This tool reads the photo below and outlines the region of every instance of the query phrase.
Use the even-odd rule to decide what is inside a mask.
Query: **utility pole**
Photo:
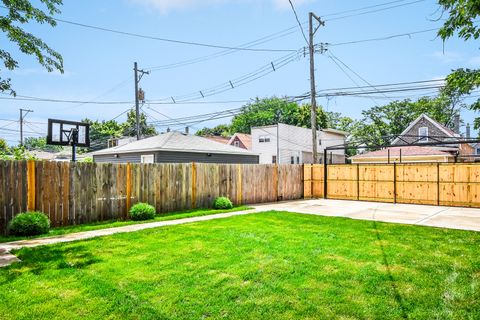
[[[137,62],[134,62],[134,71],[135,93],[135,97],[136,119],[136,132],[137,140],[140,140],[141,135],[140,124],[140,119],[139,94],[140,96],[139,88],[138,86],[140,81],[144,74],[149,74],[149,72],[143,70],[139,70]]]
[[[310,66],[310,72],[311,94],[311,117],[312,139],[312,148],[313,162],[314,164],[318,163],[317,144],[317,116],[316,95],[315,72],[314,54],[315,54],[314,36],[319,27],[325,24],[321,19],[312,12],[309,12],[309,44]],[[314,30],[313,23],[313,19],[317,20],[318,25]]]
[[[33,112],[33,110],[25,109],[20,108],[20,128],[20,145],[22,146],[24,145],[23,136],[23,125],[24,119],[28,113]],[[24,114],[25,111],[25,116]]]

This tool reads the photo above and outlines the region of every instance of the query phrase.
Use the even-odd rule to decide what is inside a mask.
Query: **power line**
[[[407,37],[405,36],[411,37],[412,35],[430,32],[434,31],[438,31],[438,28],[430,28],[432,29],[428,29],[410,32],[398,34],[391,35],[382,37],[365,39],[350,41],[338,43],[328,43],[324,44],[330,47],[348,45],[362,43],[388,40],[401,37]]]
[[[341,60],[330,50],[329,53],[330,56],[333,57],[334,60],[336,60],[349,70],[351,72],[368,85],[375,89],[377,89],[376,87],[372,85],[372,84],[359,74],[355,71],[349,66],[344,62]],[[382,95],[387,98],[389,98],[384,94]]]
[[[355,80],[355,79],[348,74],[340,64],[335,60],[331,54],[329,54],[329,57],[334,63],[349,79],[358,87],[360,87],[360,86]],[[368,97],[376,104],[379,103],[372,97]]]
[[[410,5],[425,1],[427,0],[415,0],[417,1],[413,1],[406,3],[395,5],[383,8],[376,9],[349,15],[339,16],[341,17],[327,19],[326,21],[331,21],[340,20],[344,19],[363,15],[373,13],[379,12],[392,9]],[[361,11],[368,7],[356,9],[356,11]],[[390,3],[401,2],[405,2],[403,1],[394,1]],[[384,6],[385,4],[386,3],[377,5],[378,6]],[[341,15],[338,13],[334,15]]]
[[[328,17],[342,15],[349,13],[361,11],[365,10],[379,7],[393,4],[405,2],[408,0],[394,0],[396,1],[392,1],[378,4],[374,5],[367,6],[359,8],[351,9],[343,11],[332,13],[328,13],[330,14],[323,15],[323,17]]]
[[[229,49],[223,50],[212,54],[201,56],[196,58],[188,59],[172,63],[156,66],[149,67],[144,69],[150,71],[165,70],[182,67],[210,60],[237,52],[236,50]],[[248,48],[252,47],[293,34],[297,32],[296,30],[297,26],[294,26],[281,31],[264,37],[241,45],[238,47],[244,47]]]
[[[44,98],[28,96],[18,96],[16,97],[0,97],[0,100],[13,100],[24,101],[43,102],[66,103],[75,103],[98,104],[105,105],[128,104],[133,104],[133,101],[92,101],[70,100],[66,100],[51,98]],[[319,94],[320,92],[327,93],[333,91],[352,90],[376,87],[375,88],[408,85],[423,84],[442,83],[441,88],[445,80],[446,79],[434,79],[430,80],[425,80],[393,83],[381,84],[376,84],[372,86],[347,87],[333,88],[318,90]],[[165,102],[153,100],[146,100],[151,105],[160,105],[183,104],[207,104],[211,103],[213,104],[236,103],[248,103],[252,99],[246,100],[216,101],[179,101],[175,103],[171,102]],[[303,98],[309,96],[308,93],[296,96],[294,98]],[[114,119],[119,117],[130,110],[132,108],[129,108]],[[2,119],[5,120],[10,121],[10,119]]]
[[[301,23],[298,16],[295,8],[292,2],[292,0],[289,0],[289,3],[291,7],[297,22],[307,46],[309,45],[309,42],[307,38]]]
[[[300,50],[295,51],[295,52],[274,60],[258,69],[245,75],[239,77],[210,88],[204,89],[178,96],[167,97],[156,100],[146,100],[153,105],[157,102],[165,102],[171,100],[175,103],[180,102],[190,102],[196,100],[202,99],[206,97],[220,94],[224,92],[229,91],[237,87],[245,85],[273,73],[294,61],[298,59],[300,55]],[[17,97],[0,97],[0,100],[34,101],[41,102],[63,103],[107,105],[124,104],[129,104],[133,102],[129,101],[90,101],[68,100],[64,100],[48,98],[43,98],[21,95],[17,95]]]
[[[63,23],[77,26],[90,29],[95,30],[117,34],[133,37],[159,41],[179,44],[221,49],[225,49],[241,51],[264,52],[293,52],[297,50],[285,49],[277,49],[257,48],[253,48],[237,47],[220,45],[205,43],[196,42],[165,38],[124,31],[117,30],[108,28],[91,25],[57,18],[53,18],[53,20]]]

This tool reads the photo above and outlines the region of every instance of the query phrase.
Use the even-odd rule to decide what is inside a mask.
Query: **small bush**
[[[146,203],[136,203],[130,210],[130,216],[132,220],[136,221],[149,220],[154,218],[156,214],[156,212],[155,207]]]
[[[9,223],[8,230],[10,234],[17,236],[31,236],[45,234],[49,232],[50,226],[50,221],[47,215],[41,212],[24,212],[26,213],[21,213],[14,217],[14,219]]]
[[[225,197],[219,197],[217,198],[216,198],[213,205],[215,209],[229,209],[233,208],[233,204],[229,198]]]

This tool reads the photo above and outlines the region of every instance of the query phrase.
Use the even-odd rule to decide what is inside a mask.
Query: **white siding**
[[[263,164],[267,164],[272,163],[272,157],[277,155],[277,127],[275,126],[273,127],[265,127],[252,129],[251,136],[252,134],[252,152],[259,155],[259,163]],[[267,136],[270,138],[270,142],[260,142],[260,137]]]
[[[272,156],[277,156],[277,140],[279,145],[280,159],[280,164],[290,164],[292,156],[297,164],[297,156],[300,163],[311,163],[312,159],[311,151],[312,149],[312,140],[311,135],[312,133],[310,129],[282,124],[278,124],[278,138],[277,135],[277,126],[256,127],[252,128],[252,152],[260,155],[260,163],[272,163]],[[318,131],[317,133],[318,149],[319,155],[323,157],[323,149],[330,146],[343,144],[345,137],[342,135],[328,132]],[[332,155],[338,155],[333,157],[333,162],[342,162],[344,154],[344,150],[334,150]],[[260,142],[260,137],[268,135],[270,138],[270,142]]]

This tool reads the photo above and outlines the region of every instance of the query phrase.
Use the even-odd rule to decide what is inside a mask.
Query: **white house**
[[[276,125],[264,126],[251,128],[252,144],[252,152],[259,155],[259,163],[264,164],[270,163],[289,164],[295,164],[312,163],[312,133],[311,129],[293,126],[279,123],[281,124]],[[344,144],[348,133],[342,131],[331,129],[324,129],[317,132],[318,147],[317,148],[320,161],[323,161],[323,151],[326,147]],[[345,163],[345,154],[343,149],[341,150],[333,150],[328,153],[328,160],[332,159],[332,163]]]

